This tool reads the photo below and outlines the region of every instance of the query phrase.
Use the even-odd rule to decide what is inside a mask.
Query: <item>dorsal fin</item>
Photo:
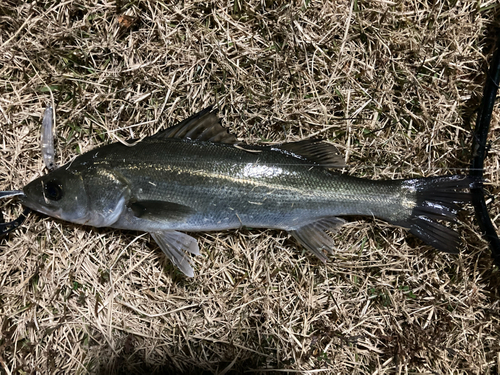
[[[238,142],[235,136],[231,134],[224,128],[222,126],[216,112],[212,110],[214,106],[210,106],[175,125],[157,133],[151,137],[151,139],[166,138],[172,138],[187,139],[220,143],[234,144]]]
[[[343,156],[336,147],[328,143],[323,142],[322,139],[308,139],[303,141],[285,143],[275,146],[270,146],[274,149],[286,153],[303,160],[308,160],[327,168],[342,168],[346,166],[346,164]]]

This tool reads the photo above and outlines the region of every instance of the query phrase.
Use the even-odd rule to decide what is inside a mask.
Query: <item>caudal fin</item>
[[[460,204],[470,203],[471,199],[470,188],[477,184],[479,180],[469,176],[453,175],[455,176],[423,178],[407,180],[403,181],[403,186],[408,189],[416,192],[416,204],[409,219],[395,223],[395,224],[408,228],[410,232],[428,244],[441,251],[452,253],[458,252],[459,236],[457,232],[440,222],[440,221],[456,223],[457,219],[457,213],[461,210]]]

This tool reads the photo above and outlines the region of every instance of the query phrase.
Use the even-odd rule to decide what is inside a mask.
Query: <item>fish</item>
[[[336,233],[346,222],[345,218],[354,215],[376,217],[403,228],[437,250],[455,253],[460,242],[459,234],[445,223],[457,223],[457,213],[471,200],[470,190],[476,182],[471,176],[459,175],[390,180],[373,180],[355,177],[342,172],[345,165],[344,157],[335,146],[321,139],[309,139],[272,145],[249,145],[239,141],[222,126],[216,110],[210,106],[175,125],[141,140],[132,140],[130,144],[114,143],[99,147],[78,156],[66,164],[26,184],[20,199],[25,207],[56,218],[82,225],[148,232],[168,258],[188,277],[194,277],[191,255],[200,254],[197,240],[184,232],[218,231],[241,228],[267,228],[287,231],[297,242],[324,262],[334,253],[334,240],[326,231]]]

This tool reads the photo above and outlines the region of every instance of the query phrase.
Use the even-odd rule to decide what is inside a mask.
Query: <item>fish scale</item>
[[[214,230],[214,225],[222,225],[216,229],[232,229],[244,226],[291,230],[297,220],[311,222],[327,216],[348,215],[363,215],[378,216],[389,221],[405,218],[412,210],[401,204],[402,199],[411,199],[411,191],[402,192],[400,181],[371,181],[339,174],[296,158],[267,149],[255,154],[230,145],[205,142],[187,142],[175,139],[161,140],[152,139],[131,147],[120,144],[105,146],[99,150],[99,158],[106,162],[107,167],[126,181],[136,200],[168,201],[192,207],[196,212],[183,223],[172,223],[174,229],[193,231]],[[86,169],[94,159],[83,157],[72,162],[72,168],[77,169],[79,161]],[[223,225],[205,220],[209,217],[226,218]]]

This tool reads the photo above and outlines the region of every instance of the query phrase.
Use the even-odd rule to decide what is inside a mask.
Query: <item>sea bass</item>
[[[441,251],[456,252],[459,234],[439,221],[455,222],[461,204],[469,202],[472,179],[466,176],[451,176],[382,181],[357,178],[340,173],[333,168],[343,167],[343,159],[334,146],[319,140],[307,140],[268,146],[257,146],[242,144],[222,127],[216,112],[209,107],[174,126],[128,146],[120,143],[103,146],[84,153],[65,165],[33,181],[24,187],[21,201],[24,206],[53,217],[79,224],[149,232],[168,258],[187,276],[194,276],[188,253],[199,254],[198,242],[192,237],[179,231],[217,231],[244,227],[281,229],[290,233],[297,241],[323,261],[327,260],[325,252],[334,252],[333,240],[325,231],[337,231],[346,221],[338,216],[361,215],[376,217],[405,228],[425,242]]]

